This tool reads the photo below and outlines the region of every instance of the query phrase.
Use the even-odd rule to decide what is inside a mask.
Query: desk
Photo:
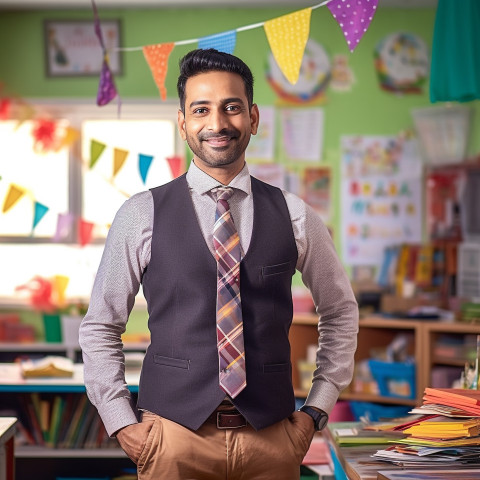
[[[403,468],[387,462],[374,460],[376,459],[370,457],[379,450],[384,449],[386,445],[376,444],[378,445],[339,446],[335,441],[332,432],[335,428],[335,423],[331,423],[329,427],[322,432],[323,437],[330,445],[334,451],[349,480],[382,480],[388,478],[377,473],[382,470],[390,478],[401,480],[419,478],[424,474],[429,475],[429,480],[452,479],[463,479],[467,480],[480,479],[480,468],[476,466],[459,465],[455,466],[443,466],[439,463],[435,468],[431,465],[419,465],[415,468],[409,467]],[[347,424],[342,421],[341,426]],[[353,421],[351,425],[356,425]],[[401,475],[403,471],[406,475]]]
[[[15,476],[14,467],[14,441],[15,425],[18,419],[11,417],[0,417],[0,480],[14,480]]]

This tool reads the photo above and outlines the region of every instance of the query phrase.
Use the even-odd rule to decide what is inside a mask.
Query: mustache
[[[221,138],[225,137],[236,138],[240,135],[239,134],[238,130],[234,129],[224,129],[219,132],[208,132],[200,133],[198,136],[199,140],[205,141],[214,138]]]

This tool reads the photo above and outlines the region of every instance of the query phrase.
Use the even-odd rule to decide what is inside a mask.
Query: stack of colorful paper
[[[374,454],[374,458],[405,467],[427,468],[431,469],[435,465],[444,467],[466,468],[480,465],[480,391],[472,390],[437,388],[426,388],[423,399],[423,405],[410,411],[416,415],[415,420],[393,428],[407,434],[405,438],[396,440],[395,445]]]

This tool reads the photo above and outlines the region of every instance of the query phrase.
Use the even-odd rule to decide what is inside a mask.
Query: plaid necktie
[[[240,295],[240,271],[241,249],[238,233],[231,217],[228,200],[233,195],[233,189],[228,187],[219,187],[212,191],[217,199],[217,204],[213,238],[217,263],[217,344],[219,356],[219,382],[222,389],[234,399],[246,385],[245,362],[242,315]]]

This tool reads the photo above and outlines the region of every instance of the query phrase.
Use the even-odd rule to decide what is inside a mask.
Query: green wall
[[[334,54],[348,54],[356,80],[351,92],[335,92],[328,88],[325,109],[324,154],[323,163],[332,167],[334,178],[333,192],[334,210],[332,225],[336,231],[339,225],[339,141],[342,134],[394,135],[412,126],[411,109],[430,105],[427,84],[422,94],[398,95],[385,92],[379,88],[373,62],[373,51],[380,40],[392,32],[407,31],[419,35],[431,47],[435,15],[435,9],[414,9],[384,8],[380,5],[370,27],[355,51],[350,55],[341,31],[326,6],[312,11],[310,37],[321,43],[332,59]],[[92,19],[91,10],[4,11],[0,11],[0,79],[11,93],[26,98],[50,97],[83,98],[95,100],[99,78],[46,78],[44,64],[43,21],[47,19]],[[197,38],[274,18],[297,9],[292,8],[253,8],[129,9],[99,10],[102,19],[121,18],[124,46],[131,47]],[[266,59],[270,50],[263,29],[259,28],[238,33],[235,53],[246,61],[253,70],[256,80],[255,101],[261,105],[275,104],[276,98],[265,78]],[[152,102],[160,102],[158,92],[141,51],[125,52],[123,58],[124,74],[115,79],[122,99],[151,98]],[[176,81],[179,59],[194,45],[175,47],[170,59],[166,84],[169,101],[176,102]],[[473,135],[469,151],[470,156],[480,150],[480,139]],[[474,120],[474,133],[478,122],[476,113]],[[478,102],[474,102],[475,110],[479,110]]]

